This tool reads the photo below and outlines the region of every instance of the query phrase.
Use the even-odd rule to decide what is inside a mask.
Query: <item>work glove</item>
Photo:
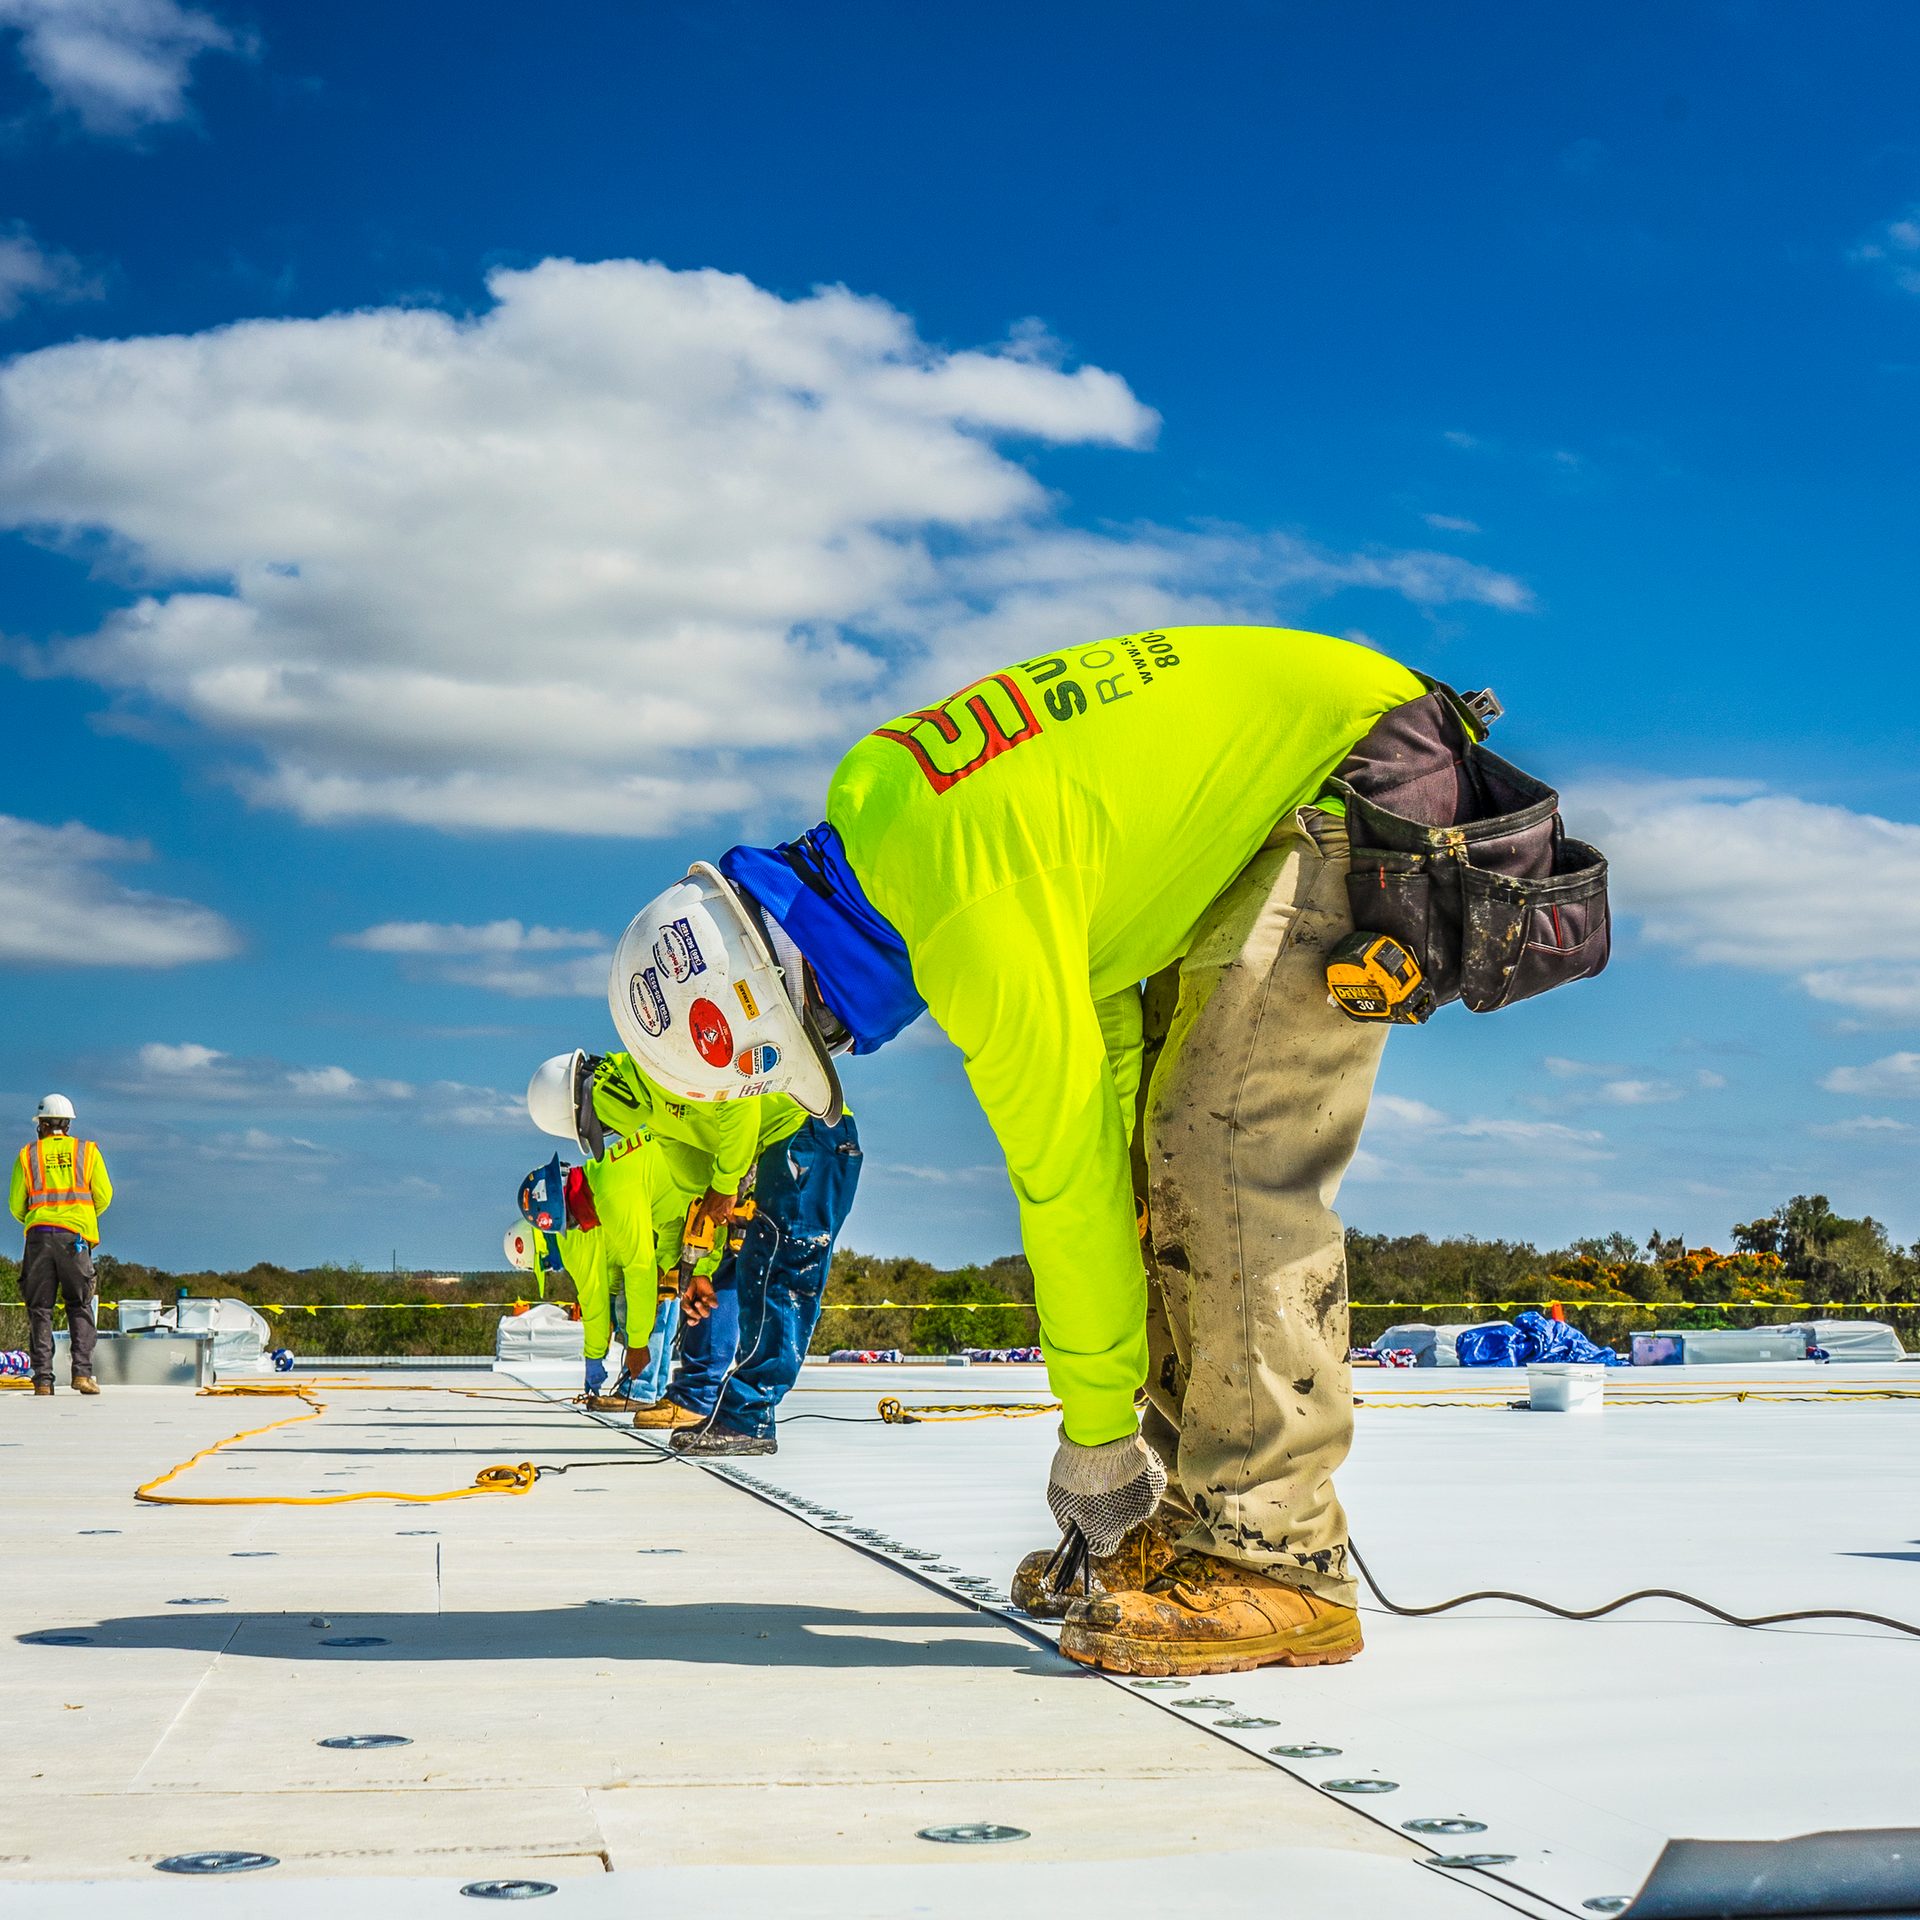
[[[1053,1515],[1069,1538],[1077,1527],[1093,1557],[1105,1557],[1117,1551],[1127,1531],[1152,1516],[1167,1485],[1167,1470],[1138,1432],[1101,1445],[1083,1446],[1062,1435],[1051,1466],[1047,1498]]]
[[[586,1388],[589,1394],[598,1395],[606,1383],[609,1376],[607,1367],[603,1359],[588,1359],[585,1364],[585,1374]]]

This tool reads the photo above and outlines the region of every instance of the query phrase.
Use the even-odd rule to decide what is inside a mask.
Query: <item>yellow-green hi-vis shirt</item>
[[[574,1286],[582,1317],[585,1358],[603,1359],[611,1341],[611,1294],[616,1285],[624,1286],[651,1326],[656,1260],[654,1209],[664,1174],[659,1147],[644,1135],[613,1142],[604,1158],[586,1163],[584,1171],[599,1227],[548,1234],[535,1230],[536,1274],[543,1274],[536,1254],[543,1240],[553,1240]]]
[[[1198,921],[1281,820],[1319,795],[1328,775],[1382,714],[1425,693],[1417,677],[1378,652],[1320,634],[1222,626],[1136,634],[1027,659],[869,734],[839,764],[826,811],[870,900],[901,934],[929,1011],[957,1046],[1010,1169],[1055,1391],[1069,1438],[1095,1445],[1130,1433],[1146,1368],[1145,1289],[1127,1154],[1141,1059],[1140,983],[1184,954]]]
[[[706,1191],[735,1194],[759,1155],[800,1129],[809,1115],[785,1094],[771,1094],[717,1103],[678,1100],[648,1077],[627,1052],[605,1055],[595,1075],[593,1097],[597,1118],[612,1132],[622,1134],[644,1129],[661,1143],[678,1177],[699,1180],[692,1196],[699,1197]]]

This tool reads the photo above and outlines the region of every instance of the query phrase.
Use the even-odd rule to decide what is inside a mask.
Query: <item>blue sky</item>
[[[1920,1237],[1920,770],[1904,688],[1916,593],[1914,414],[1920,399],[1920,13],[1856,4],[1819,32],[1799,6],[979,5],[960,12],[860,4],[180,5],[174,0],[0,0],[0,994],[0,1113],[69,1090],[122,1180],[109,1246],[160,1263],[492,1264],[518,1175],[545,1151],[518,1106],[539,1057],[611,1037],[599,984],[607,936],[688,857],[816,819],[832,760],[868,724],[1048,640],[1224,616],[1349,632],[1508,705],[1500,747],[1564,787],[1571,822],[1616,858],[1617,958],[1603,981],[1498,1015],[1395,1036],[1344,1214],[1364,1228],[1567,1237],[1619,1227],[1706,1239],[1801,1189]],[[1016,1243],[1004,1174],[949,1049],[919,1033],[855,1070],[868,1167],[849,1242],[951,1261]]]

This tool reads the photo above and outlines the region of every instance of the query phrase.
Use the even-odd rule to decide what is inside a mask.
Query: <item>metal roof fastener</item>
[[[155,1870],[176,1874],[203,1875],[250,1871],[274,1867],[280,1864],[277,1857],[262,1853],[245,1851],[209,1851],[169,1856],[154,1862]]]
[[[1512,1864],[1517,1860],[1517,1856],[1504,1853],[1473,1853],[1449,1856],[1433,1856],[1424,1863],[1430,1866],[1451,1869],[1465,1869],[1500,1866]]]
[[[1398,1790],[1398,1783],[1381,1779],[1368,1778],[1331,1779],[1320,1783],[1322,1790],[1347,1795],[1372,1795]]]
[[[526,1880],[487,1880],[468,1883],[458,1890],[464,1896],[484,1899],[505,1900],[518,1900],[542,1897],[559,1891],[554,1883]]]
[[[930,1841],[947,1844],[994,1844],[1030,1838],[1028,1830],[990,1823],[969,1823],[960,1825],[940,1826],[918,1830],[917,1837]]]
[[[1414,1819],[1401,1823],[1403,1830],[1423,1835],[1461,1835],[1487,1831],[1486,1823],[1458,1817]]]
[[[357,1734],[322,1738],[315,1743],[320,1747],[338,1750],[367,1750],[407,1746],[412,1744],[410,1737],[393,1734]]]
[[[1268,1750],[1273,1755],[1290,1758],[1322,1758],[1339,1756],[1343,1751],[1336,1747],[1310,1743],[1306,1744],[1276,1746]]]

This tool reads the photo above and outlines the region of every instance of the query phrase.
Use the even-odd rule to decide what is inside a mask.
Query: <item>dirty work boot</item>
[[[702,1422],[695,1427],[673,1433],[669,1443],[673,1453],[696,1457],[709,1457],[743,1455],[771,1455],[777,1452],[777,1440],[771,1436],[762,1438],[722,1426],[707,1427]]]
[[[52,1396],[55,1391],[54,1383],[50,1378],[36,1377],[33,1382],[33,1392],[35,1396]]]
[[[1346,1662],[1363,1649],[1360,1626],[1354,1609],[1326,1601],[1267,1573],[1190,1551],[1141,1591],[1112,1593],[1076,1601],[1067,1614],[1060,1641],[1060,1652],[1082,1664],[1113,1672],[1157,1676],[1239,1672],[1270,1664],[1305,1666]]]
[[[1010,1590],[1013,1603],[1032,1617],[1052,1619],[1064,1618],[1075,1601],[1099,1593],[1137,1592],[1172,1565],[1178,1553],[1166,1524],[1158,1513],[1129,1531],[1113,1554],[1088,1560],[1091,1593],[1057,1590],[1047,1585],[1046,1572],[1058,1549],[1039,1549],[1025,1556],[1016,1569]]]
[[[75,1375],[72,1380],[73,1390],[82,1395],[99,1395],[100,1389],[96,1381],[92,1376]]]
[[[641,1408],[633,1414],[632,1426],[643,1430],[672,1429],[702,1425],[704,1417],[669,1400],[664,1399]]]

